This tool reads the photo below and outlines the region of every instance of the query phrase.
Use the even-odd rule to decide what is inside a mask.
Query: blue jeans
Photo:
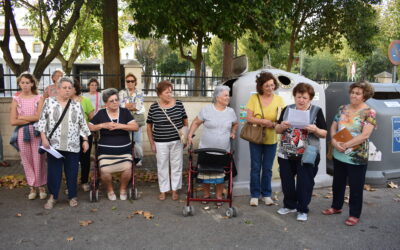
[[[250,181],[250,192],[252,198],[259,198],[260,194],[264,197],[270,197],[272,192],[271,184],[272,174],[272,167],[276,152],[277,144],[256,144],[249,142],[251,162]]]
[[[58,159],[48,153],[47,155],[48,161],[48,179],[47,183],[50,194],[54,196],[54,199],[57,201],[62,179],[62,169],[64,164],[64,170],[66,178],[68,191],[68,198],[71,199],[77,197],[77,178],[79,166],[79,159],[80,153],[76,153],[63,151],[58,152],[64,156],[64,158]]]

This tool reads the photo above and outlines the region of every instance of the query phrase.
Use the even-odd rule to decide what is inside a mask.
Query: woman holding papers
[[[89,149],[88,138],[90,131],[86,123],[81,104],[71,99],[73,87],[73,81],[67,77],[61,77],[57,84],[57,96],[47,98],[44,103],[41,115],[38,124],[37,129],[41,134],[42,146],[47,149],[54,148],[62,157],[58,158],[50,153],[47,154],[48,168],[48,177],[47,181],[50,197],[45,205],[45,209],[52,209],[57,200],[62,178],[62,167],[64,164],[64,171],[66,176],[68,191],[69,205],[73,207],[77,206],[77,178],[79,165],[80,141],[80,136],[83,136],[83,151],[85,152]]]
[[[27,199],[34,200],[37,196],[37,189],[38,189],[40,199],[45,199],[47,195],[45,188],[47,178],[43,155],[38,153],[38,149],[40,142],[40,137],[34,130],[34,123],[38,121],[43,104],[43,99],[37,92],[37,82],[33,75],[27,72],[23,72],[17,79],[17,83],[22,92],[17,96],[13,96],[13,100],[11,105],[10,120],[12,125],[17,127],[15,132],[17,137],[15,141],[20,153],[22,165],[23,165],[28,185],[30,186],[30,192]]]
[[[279,111],[285,106],[283,98],[275,94],[274,91],[278,89],[278,83],[274,76],[268,72],[261,72],[256,79],[256,84],[257,93],[251,96],[247,104],[247,122],[254,124],[261,125],[264,129],[264,133],[263,144],[257,144],[249,142],[251,162],[250,179],[250,191],[251,195],[250,204],[252,206],[258,206],[260,194],[265,205],[272,205],[273,203],[271,196],[272,191],[271,184],[273,162],[276,154],[277,140],[277,136],[274,129]]]
[[[299,83],[293,90],[295,104],[289,105],[283,109],[275,129],[277,133],[282,134],[278,154],[278,161],[283,193],[284,195],[283,206],[277,212],[282,215],[294,212],[298,212],[297,217],[297,221],[306,221],[308,217],[308,205],[311,200],[312,192],[314,185],[314,178],[317,173],[320,159],[319,152],[320,142],[320,138],[325,138],[327,133],[327,126],[321,107],[310,104],[315,94],[313,87],[309,84],[303,83]],[[304,159],[309,156],[307,148],[314,149],[314,156],[311,160],[307,161]]]
[[[350,187],[350,200],[349,198],[350,215],[345,222],[346,225],[351,226],[356,225],[359,221],[362,209],[363,197],[363,186],[364,186],[368,160],[369,141],[368,140],[373,130],[376,126],[376,112],[364,102],[374,95],[373,87],[368,82],[362,81],[351,84],[349,92],[351,104],[340,106],[338,112],[335,117],[330,130],[332,138],[332,144],[334,148],[333,157],[334,168],[333,183],[333,199],[331,208],[322,211],[323,214],[328,215],[341,213],[343,204],[347,180]],[[353,137],[345,142],[337,142],[335,135],[343,129],[347,129]]]

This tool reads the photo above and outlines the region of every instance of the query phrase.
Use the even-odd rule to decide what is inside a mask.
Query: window
[[[36,53],[41,53],[42,48],[41,43],[33,43],[33,52]]]

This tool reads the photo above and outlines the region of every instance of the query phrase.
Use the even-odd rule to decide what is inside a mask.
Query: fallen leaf
[[[285,227],[284,230],[286,233],[288,231],[287,227]]]
[[[397,194],[397,197],[400,197],[400,194]]]
[[[69,237],[65,240],[69,241],[73,241],[74,239],[74,237]]]
[[[396,188],[397,190],[398,186],[398,185],[391,181],[391,182],[388,183],[388,187],[393,188],[393,189]]]
[[[245,220],[245,222],[244,220],[245,224],[251,224],[253,223],[249,220]]]
[[[364,190],[372,192],[377,190],[376,189],[371,187],[370,185],[366,184],[364,186]]]
[[[112,210],[116,210],[117,208],[118,207],[114,206],[110,209]]]
[[[312,197],[318,197],[318,194],[314,193],[312,193]]]
[[[97,212],[99,210],[96,208],[94,208],[89,211],[91,212]]]
[[[185,200],[179,200],[179,203],[183,203],[187,201]]]
[[[130,215],[126,217],[129,219],[133,218],[133,216],[135,215]]]
[[[85,226],[89,226],[88,225],[93,223],[93,221],[89,220],[83,220],[79,221],[80,226],[87,227]]]
[[[154,215],[153,216],[150,212],[146,211],[143,213],[144,218],[148,220],[153,219]]]
[[[329,199],[333,198],[334,197],[330,194],[326,194],[324,197],[324,198]]]
[[[223,219],[229,219],[231,217],[226,216],[222,216]]]
[[[132,213],[134,214],[139,214],[139,215],[143,214],[143,211],[141,210],[137,210]]]
[[[202,208],[205,210],[209,210],[211,208],[208,206]]]
[[[400,198],[393,198],[394,201],[399,202],[400,202]]]
[[[21,217],[23,215],[21,213],[17,213],[16,216],[17,217]]]

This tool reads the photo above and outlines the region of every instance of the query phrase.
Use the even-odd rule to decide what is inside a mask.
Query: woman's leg
[[[176,191],[182,188],[182,177],[183,157],[183,146],[181,142],[179,141],[173,141],[175,142],[171,142],[170,156],[171,166],[171,186],[173,191]]]
[[[315,164],[303,164],[303,165],[299,162],[297,166],[297,176],[296,191],[298,203],[297,206],[297,211],[303,213],[308,213],[308,206],[311,201],[312,194],[314,185],[315,184],[314,179],[314,174],[317,170],[320,159],[320,155],[318,154],[316,159]]]
[[[254,198],[259,198],[261,190],[260,181],[260,175],[262,159],[262,145],[260,145],[249,142],[250,152],[251,163],[250,178],[250,189],[251,197]]]
[[[69,199],[76,198],[77,196],[77,179],[79,167],[79,153],[67,152],[65,152],[64,157],[65,157],[64,164],[64,170],[67,182],[68,193],[68,197]]]
[[[262,167],[261,188],[261,193],[262,197],[271,197],[272,191],[271,183],[272,177],[272,168],[276,153],[277,144],[272,144],[268,145],[263,145],[262,160]]]
[[[160,192],[164,193],[170,191],[170,187],[169,168],[169,153],[170,143],[168,142],[155,142],[157,153],[156,152],[157,166],[158,180],[159,184]]]
[[[209,198],[210,196],[210,184],[203,184],[203,197],[205,198]]]
[[[61,183],[62,173],[62,168],[64,163],[64,159],[58,159],[51,155],[51,154],[47,153],[48,170],[47,181],[48,188],[49,192],[53,197],[56,201],[58,199],[58,195]],[[64,155],[62,151],[60,153]]]
[[[101,176],[100,174],[102,182],[106,187],[107,193],[109,193],[113,192],[112,179],[112,175],[110,173],[103,171],[99,170],[101,171]]]
[[[296,165],[291,160],[280,158],[278,156],[279,170],[281,180],[282,190],[282,191],[284,195],[283,203],[283,207],[286,208],[291,209],[295,209],[297,206],[297,200],[295,184],[296,169]]]
[[[349,206],[350,210],[350,216],[352,216],[358,218],[360,217],[362,209],[363,197],[363,190],[365,182],[365,174],[366,176],[367,165],[355,165],[348,168],[348,175],[350,190]]]
[[[348,168],[347,164],[337,160],[334,157],[333,162],[334,166],[333,181],[332,187],[333,195],[332,208],[339,210],[341,210],[343,206],[344,200],[345,191],[346,187],[346,183],[348,174]]]
[[[127,187],[132,176],[132,169],[130,168],[121,173],[120,182],[121,182],[120,187],[120,193],[126,193]]]
[[[223,183],[221,184],[216,184],[216,198],[218,199],[222,199],[223,197],[224,184]]]
[[[88,138],[89,150],[84,153],[82,149],[82,136],[80,139],[81,146],[80,159],[79,159],[81,167],[81,184],[85,184],[88,183],[90,168],[90,160],[91,152],[93,141],[93,135],[89,135]]]
[[[24,128],[20,128],[18,132],[18,145],[20,152],[21,161],[23,166],[26,178],[28,185],[32,187],[36,187],[36,177],[33,162],[33,156],[32,154],[30,142],[26,142],[23,140],[24,136],[23,132]]]

